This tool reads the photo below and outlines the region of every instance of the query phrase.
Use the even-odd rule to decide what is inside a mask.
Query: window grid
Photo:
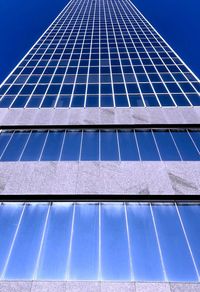
[[[81,129],[73,130],[74,129],[46,130],[15,130],[17,131],[7,130],[1,131],[0,136],[0,143],[4,143],[0,151],[0,161],[65,161],[113,161],[144,161],[148,160],[153,161],[200,161],[199,141],[197,137],[195,142],[191,134],[193,131],[199,137],[200,135],[198,130],[160,129],[104,129],[89,129],[85,130]]]
[[[91,3],[87,0],[80,1],[72,0],[22,60],[5,81],[0,88],[0,107],[22,108],[55,107],[150,107],[196,106],[200,106],[199,80],[168,45],[130,1],[126,0],[95,0]]]
[[[1,280],[13,279],[50,280],[56,279],[65,280],[114,280],[119,279],[133,281],[172,281],[199,282],[199,258],[195,248],[198,241],[198,234],[188,229],[188,220],[193,220],[196,232],[200,228],[199,224],[200,210],[199,204],[166,203],[161,204],[153,203],[102,203],[34,203],[14,204],[4,203],[0,204],[0,230],[5,225],[11,224],[12,226],[7,233],[2,233],[3,239],[9,241],[7,245],[0,245],[5,257],[0,256]],[[102,238],[102,234],[109,236],[109,230],[105,224],[106,216],[110,223],[113,230],[114,240],[120,244],[118,249],[117,258],[114,253],[115,245],[111,251],[109,238]],[[171,232],[175,234],[175,240],[179,243],[175,246],[182,252],[176,254],[176,263],[169,260],[174,251],[174,244],[170,244],[168,237]],[[63,220],[56,238],[52,242],[49,231],[53,232],[55,227],[60,224],[59,217]],[[81,226],[83,230],[79,234],[79,239],[83,243],[77,248],[75,244],[77,233],[77,226]],[[105,262],[105,251],[109,251],[110,261],[115,261],[115,266],[109,266],[110,262]],[[67,253],[61,248],[63,236],[67,236],[68,244],[66,245]],[[74,249],[82,252],[77,265],[77,260],[73,253]],[[83,269],[85,264],[89,269],[90,265],[97,268],[87,273],[87,269]],[[32,225],[32,232],[24,232],[24,227]],[[86,247],[91,244],[96,246],[95,253]],[[30,245],[30,240],[33,236],[37,238],[34,245]],[[58,277],[55,265],[63,270]],[[18,261],[18,269],[12,269],[19,257],[22,261]],[[155,276],[154,269],[149,268],[149,261],[157,270]],[[145,243],[150,253],[144,253]],[[90,220],[89,224],[83,225],[86,219]],[[124,275],[123,271],[126,264],[128,268]],[[32,251],[36,255],[36,261],[32,256]],[[87,212],[81,212],[83,207],[87,209]],[[141,237],[141,233],[145,233],[147,237]],[[122,253],[125,246],[127,253]],[[167,254],[165,246],[168,242]],[[53,249],[55,254],[49,254]],[[164,225],[167,229],[161,229]],[[72,268],[75,264],[76,270]],[[173,270],[175,264],[177,269]],[[119,233],[114,232],[120,229]],[[58,266],[58,261],[62,258]]]

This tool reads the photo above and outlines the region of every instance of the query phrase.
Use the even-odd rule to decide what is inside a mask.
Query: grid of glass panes
[[[0,231],[1,235],[0,248],[0,274],[2,280],[17,279],[32,279],[89,280],[166,281],[199,281],[200,265],[199,234],[200,230],[200,205],[196,204],[187,205],[181,204],[117,203],[62,203],[44,204],[40,203],[18,204],[11,204],[5,203],[0,205]]]
[[[199,88],[200,84],[197,79],[139,12],[129,0],[71,0],[60,15],[41,37],[5,82],[0,89],[1,98],[0,107],[20,108],[25,107],[29,108],[68,107],[129,107],[160,106],[200,106]]]
[[[200,130],[191,130],[139,129],[129,129],[125,130],[115,129],[107,129],[100,130],[96,129],[84,130],[64,130],[48,130],[2,131],[0,134],[0,162],[11,161],[100,161],[161,161],[200,161]]]

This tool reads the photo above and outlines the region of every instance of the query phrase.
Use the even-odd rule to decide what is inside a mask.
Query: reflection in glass
[[[41,158],[42,161],[55,161],[59,160],[61,148],[64,136],[65,131],[49,131],[47,138]]]
[[[159,251],[150,209],[149,205],[129,204],[127,208],[128,219],[129,225],[130,243],[133,265],[135,280],[144,281],[144,280],[151,281],[163,281],[164,279]]]
[[[98,249],[99,245],[98,230],[99,225],[98,224],[98,204],[77,204],[75,210],[75,214],[72,244],[72,249],[70,267],[70,279],[77,280],[96,280],[98,277]]]
[[[1,158],[2,161],[16,161],[19,159],[23,149],[26,143],[30,133],[29,131],[17,132],[19,131],[15,132],[14,133],[6,149]]]
[[[37,279],[65,279],[67,263],[67,261],[69,250],[70,233],[71,229],[72,216],[73,204],[66,204],[54,204],[50,209],[47,227],[41,254],[38,271],[37,272]]]
[[[17,204],[5,205],[1,204],[0,207],[0,239],[1,237],[0,244],[0,273],[2,274],[3,269],[5,265],[14,237],[16,230],[16,228],[19,222],[21,214],[22,214],[23,206],[22,204]]]
[[[21,159],[21,161],[35,161],[39,160],[45,139],[46,139],[47,131],[33,131],[30,136],[27,144],[23,152]]]
[[[108,161],[119,160],[119,155],[117,142],[117,138],[116,131],[102,131],[100,132],[101,148],[101,160],[104,161]]]
[[[102,280],[130,280],[131,277],[130,272],[130,263],[128,249],[128,241],[127,237],[125,215],[124,208],[123,204],[116,204],[118,205],[110,204],[102,205],[102,213],[101,232],[102,236],[101,243],[102,249],[101,253],[102,257],[101,261],[102,265]]]
[[[193,263],[184,235],[177,213],[175,206],[171,205],[154,205],[153,208],[157,229],[163,257],[164,263],[166,270],[167,276],[169,281],[197,281],[197,277]]]
[[[81,160],[87,160],[85,161],[94,160],[99,160],[99,131],[83,131],[82,149],[81,156]]]
[[[139,156],[136,144],[134,132],[132,131],[119,131],[118,134],[119,140],[119,144],[121,160],[124,161],[139,160]]]
[[[16,237],[12,251],[5,274],[5,279],[33,279],[37,258],[41,241],[43,229],[48,207],[48,205],[41,204],[33,205],[26,206],[20,226]]]

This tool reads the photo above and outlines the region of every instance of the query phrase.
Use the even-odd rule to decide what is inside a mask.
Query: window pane
[[[155,137],[159,150],[162,160],[167,161],[174,161],[181,160],[180,156],[178,152],[174,142],[168,130],[164,131],[159,131],[153,131]]]
[[[13,133],[14,132],[10,132],[5,131],[1,132],[0,137],[0,158],[7,144]]]
[[[119,155],[118,151],[117,138],[116,131],[102,131],[100,132],[101,148],[101,160],[109,161],[118,160],[119,160]]]
[[[152,133],[152,132],[147,130],[145,131],[136,131],[136,135],[138,143],[140,155],[141,155],[141,160],[145,160],[149,161],[160,160],[157,149],[156,148],[155,142],[153,138]]]
[[[113,204],[102,205],[101,237],[101,243],[102,249],[101,253],[102,273],[102,280],[130,280],[130,264],[128,250],[128,242],[127,237],[125,217],[124,206],[120,204],[115,205]]]
[[[5,279],[33,279],[34,271],[41,241],[44,224],[47,212],[48,205],[37,204],[37,205],[31,204],[33,205],[27,205],[25,209],[21,223],[14,244],[5,275]]]
[[[83,135],[82,146],[81,160],[99,160],[99,131],[83,131]]]
[[[195,271],[192,260],[184,235],[177,213],[175,206],[169,205],[154,205],[153,208],[158,234],[162,252],[165,267],[167,275],[169,281],[197,281],[197,277]]]
[[[129,226],[130,242],[131,252],[134,270],[134,275],[136,280],[157,281],[163,281],[164,279],[161,262],[156,236],[149,205],[144,205],[128,204],[127,207],[128,220]]]
[[[1,237],[0,244],[0,273],[2,273],[3,269],[9,253],[11,246],[17,227],[20,217],[22,212],[23,206],[22,204],[7,204],[5,205],[0,205],[0,233]]]
[[[119,131],[118,134],[119,140],[119,144],[121,159],[123,161],[139,160],[139,157],[136,143],[134,133],[133,131]]]
[[[48,131],[33,131],[30,137],[23,153],[22,158],[21,156],[21,161],[38,161],[40,157],[43,146],[46,138],[47,132]]]
[[[195,143],[196,146],[199,151],[200,151],[200,131],[190,130],[189,131],[189,132],[192,138]]]
[[[67,261],[69,250],[69,245],[71,228],[73,204],[62,204],[56,204],[52,205],[50,210],[47,227],[42,250],[40,260],[37,276],[37,279],[65,279],[66,273]]]
[[[174,138],[176,144],[178,148],[183,160],[187,160],[189,161],[196,160],[200,160],[200,156],[189,135],[186,131],[171,131],[172,134]]]
[[[99,243],[98,234],[98,205],[90,204],[76,204],[74,226],[73,238],[72,245],[71,262],[70,269],[70,279],[77,280],[96,280],[98,277],[98,247]]]
[[[66,161],[72,161],[79,160],[80,148],[81,138],[82,132],[80,131],[67,131],[65,137],[63,148],[61,156],[61,160]]]
[[[51,161],[56,160],[54,161],[59,160],[60,153],[65,131],[49,131],[48,135],[44,148],[42,155],[41,160]]]
[[[191,249],[199,272],[200,272],[200,251],[199,244],[200,224],[200,205],[179,205],[178,207],[184,226]]]
[[[19,159],[25,145],[29,136],[29,132],[25,132],[25,131],[23,132],[15,132],[12,137],[1,159],[3,161],[16,161]]]

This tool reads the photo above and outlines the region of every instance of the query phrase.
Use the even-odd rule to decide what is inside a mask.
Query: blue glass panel
[[[83,107],[84,105],[85,96],[83,95],[74,95],[72,100],[71,107]]]
[[[191,249],[192,249],[192,253],[194,257],[195,262],[198,268],[199,273],[200,271],[200,252],[199,245],[200,225],[200,205],[179,205],[178,207],[183,223]]]
[[[19,108],[24,107],[28,100],[29,96],[18,96],[15,100],[11,107],[12,108]]]
[[[129,95],[130,105],[134,107],[144,107],[144,104],[140,95]]]
[[[146,106],[151,106],[149,107],[153,106],[151,107],[158,106],[159,106],[159,104],[157,100],[155,95],[151,94],[147,95],[143,95],[143,98],[146,104]]]
[[[117,142],[117,138],[116,131],[102,131],[100,132],[101,150],[101,155],[100,159],[102,160],[106,160],[110,161],[115,160],[119,160],[118,146]]]
[[[81,160],[99,160],[99,131],[83,131],[82,149],[81,156]]]
[[[72,248],[70,270],[70,279],[77,280],[97,280],[98,276],[98,256],[99,240],[98,236],[99,230],[98,217],[98,205],[94,204],[76,204],[74,224],[73,235]]]
[[[88,95],[86,99],[86,107],[98,107],[99,105],[99,96],[97,95]]]
[[[163,281],[164,277],[161,262],[154,226],[149,205],[144,205],[128,204],[127,207],[128,222],[129,226],[130,242],[131,252],[135,279],[141,281]]]
[[[200,160],[200,156],[196,148],[189,135],[186,131],[171,131],[172,134],[174,138],[176,144],[178,148],[180,153],[183,160],[189,161],[196,160]]]
[[[0,133],[0,158],[2,154],[11,137],[13,132],[4,131]]]
[[[22,155],[21,160],[22,161],[38,161],[40,157],[43,146],[46,138],[47,132],[48,131],[33,131],[30,136],[27,144]]]
[[[0,101],[0,108],[6,108],[10,106],[13,101],[15,97],[16,96],[4,96]]]
[[[42,248],[39,266],[37,273],[37,279],[65,279],[66,273],[67,263],[67,259],[69,255],[69,247],[71,227],[72,220],[72,216],[73,204],[66,204],[53,204],[50,210],[46,232],[45,234],[43,248]]]
[[[158,234],[162,252],[165,267],[167,275],[169,281],[197,281],[197,278],[192,260],[183,232],[177,213],[175,206],[169,205],[154,205],[153,208]]]
[[[65,95],[67,96],[63,95],[65,96],[60,96],[57,102],[56,107],[69,107],[70,99],[71,96],[69,95],[70,96]]]
[[[128,103],[127,96],[122,94],[120,95],[115,95],[115,103],[117,107],[128,107]]]
[[[13,135],[7,146],[7,147],[1,158],[1,161],[16,161],[19,159],[25,145],[29,136],[29,132],[19,132],[15,131]]]
[[[41,160],[45,161],[54,161],[59,160],[61,148],[64,136],[65,131],[49,131],[47,139],[45,144],[44,149],[42,153]]]
[[[102,205],[102,211],[101,234],[101,245],[102,249],[101,253],[102,275],[102,280],[130,280],[131,277],[130,272],[130,264],[128,250],[128,242],[127,237],[125,216],[124,207],[122,204],[108,204],[106,205]]]
[[[81,131],[67,131],[66,133],[61,156],[61,160],[63,160],[74,161],[79,160],[80,150],[81,137],[82,133]]]
[[[161,105],[164,106],[174,106],[174,103],[171,98],[169,94],[158,94],[158,98],[160,102]]]
[[[190,106],[189,102],[188,101],[184,95],[182,94],[172,94],[174,100],[178,106]]]
[[[101,95],[100,98],[101,102],[101,106],[104,107],[113,107],[113,99],[112,95]]]
[[[57,96],[49,96],[47,95],[44,99],[41,105],[41,107],[48,107],[46,108],[50,107],[54,107],[55,101],[56,103]]]
[[[162,160],[167,161],[174,161],[181,160],[180,156],[178,152],[174,142],[168,130],[164,131],[161,131],[157,130],[159,131],[153,131],[155,137],[159,150]]]
[[[160,160],[157,149],[156,148],[155,142],[152,135],[152,132],[147,130],[145,131],[138,131],[140,130],[136,131],[136,135],[138,143],[141,160],[145,160],[149,161]]]
[[[43,230],[48,206],[46,205],[38,204],[34,205],[27,205],[24,212],[20,226],[14,244],[10,258],[8,264],[5,275],[5,279],[33,279],[34,272],[41,241],[42,235]]]
[[[43,96],[41,96],[33,95],[28,102],[26,106],[28,108],[35,108],[39,107],[40,104],[43,98]]]
[[[132,131],[120,131],[118,132],[119,142],[120,153],[121,159],[122,161],[139,160],[139,156],[138,151],[136,144],[134,132]]]
[[[23,206],[22,204],[8,204],[4,205],[0,205],[0,233],[1,237],[0,244],[0,273],[2,273],[10,250],[11,246],[17,227],[17,225],[19,221]]]
[[[200,151],[200,131],[190,130],[189,131],[189,132],[195,144],[199,151]]]

